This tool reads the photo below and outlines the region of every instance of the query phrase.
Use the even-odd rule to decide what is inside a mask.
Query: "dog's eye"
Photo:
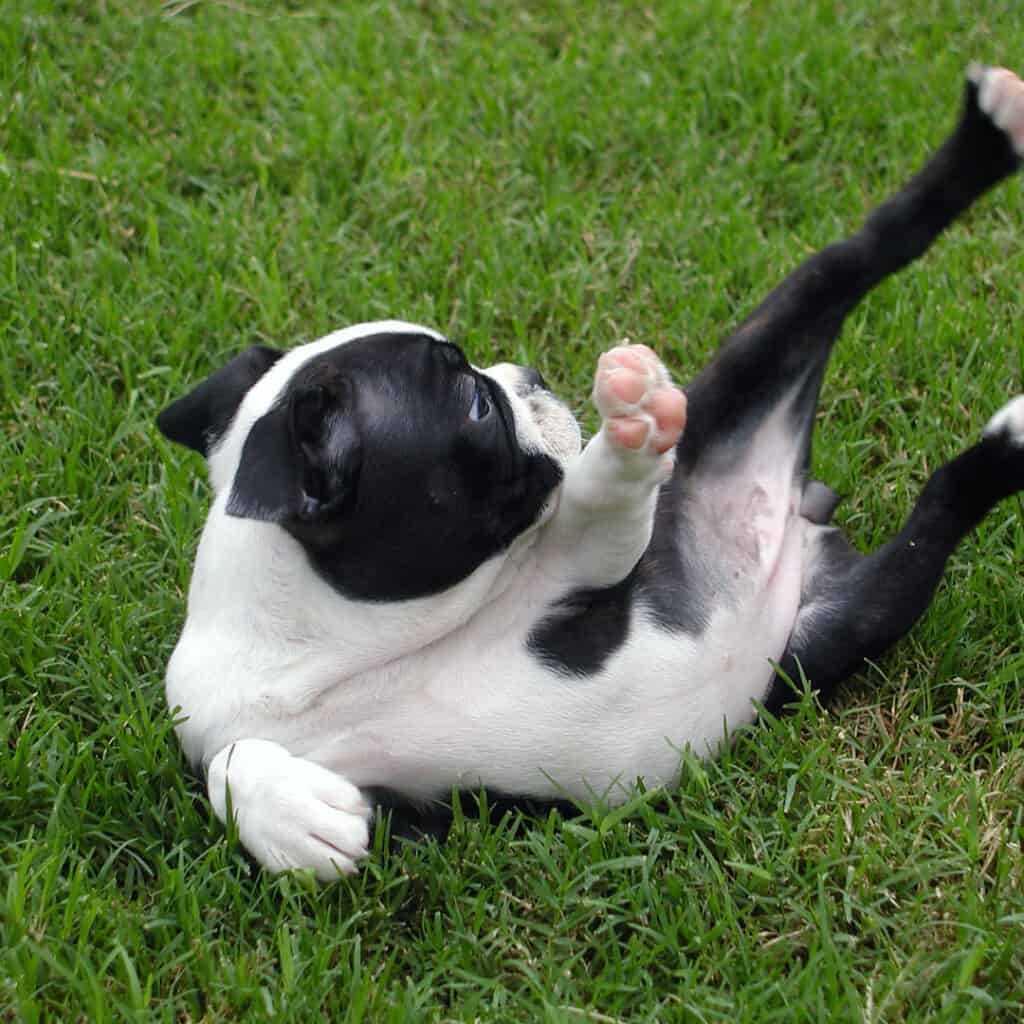
[[[478,385],[474,393],[473,399],[468,414],[468,418],[472,421],[480,421],[486,418],[492,408],[489,400],[484,392],[483,388]]]

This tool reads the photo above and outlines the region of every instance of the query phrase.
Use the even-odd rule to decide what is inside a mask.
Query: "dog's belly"
[[[655,595],[640,588],[633,596],[625,639],[589,674],[570,674],[538,658],[529,641],[532,631],[564,593],[567,584],[548,578],[545,566],[526,560],[509,569],[516,582],[458,628],[441,620],[458,608],[441,609],[434,598],[421,626],[439,631],[440,640],[414,643],[415,635],[379,633],[372,646],[384,652],[404,643],[406,651],[384,661],[368,652],[363,666],[355,667],[349,642],[361,632],[337,633],[330,626],[335,598],[327,589],[317,603],[309,602],[320,581],[299,577],[308,604],[281,602],[264,608],[266,622],[238,621],[219,609],[236,607],[213,587],[258,586],[197,560],[195,599],[219,613],[191,618],[168,671],[168,698],[187,718],[178,731],[190,761],[207,764],[225,745],[249,737],[272,740],[345,776],[356,785],[391,789],[414,799],[429,799],[481,784],[507,795],[622,798],[641,776],[649,787],[675,780],[683,747],[701,756],[713,754],[730,730],[751,721],[789,639],[798,610],[803,572],[805,522],[798,514],[799,499],[787,460],[773,457],[747,460],[750,471],[710,479],[686,495],[687,550],[700,552],[675,594],[696,586],[702,619],[700,628],[675,628],[662,612],[674,595],[670,579]],[[278,579],[295,561],[282,557],[276,562]]]
[[[415,800],[447,795],[454,788],[487,787],[502,794],[585,800],[597,794],[613,801],[624,798],[639,777],[649,786],[672,783],[678,776],[681,750],[688,748],[700,756],[713,755],[729,731],[752,720],[789,638],[799,605],[804,521],[792,516],[766,564],[746,562],[745,579],[738,580],[733,601],[719,605],[701,636],[662,629],[641,603],[634,609],[629,639],[597,673],[580,679],[550,670],[531,655],[520,637],[500,636],[501,607],[475,621],[455,646],[444,645],[419,657],[415,671],[425,681],[421,686],[397,683],[394,700],[379,694],[374,707],[363,706],[356,717],[342,709],[349,702],[342,691],[326,700],[306,723],[291,723],[288,747],[337,771],[358,785],[387,787]]]

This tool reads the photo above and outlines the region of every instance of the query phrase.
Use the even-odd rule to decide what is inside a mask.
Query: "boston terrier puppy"
[[[806,679],[825,700],[841,681],[900,638],[927,608],[951,552],[996,503],[1024,487],[1024,395],[994,414],[979,441],[932,475],[902,531],[876,551],[861,555],[829,521],[837,498],[807,476],[816,404],[829,353],[847,314],[872,287],[916,258],[985,191],[1019,168],[1024,150],[1024,83],[1008,70],[971,66],[959,126],[914,179],[879,208],[856,234],[808,259],[751,314],[683,393],[653,352],[642,345],[619,344],[598,360],[593,393],[602,426],[584,447],[574,417],[532,370],[506,364],[480,369],[453,343],[430,329],[396,321],[359,324],[284,353],[258,346],[241,354],[159,415],[161,432],[207,458],[214,499],[196,555],[185,626],[167,670],[167,696],[186,755],[207,776],[209,797],[220,820],[233,816],[243,845],[269,870],[310,869],[323,881],[354,870],[368,849],[368,827],[381,792],[427,809],[462,788],[539,800],[622,800],[639,778],[650,788],[677,780],[682,748],[709,757],[730,731],[792,698],[791,680]]]

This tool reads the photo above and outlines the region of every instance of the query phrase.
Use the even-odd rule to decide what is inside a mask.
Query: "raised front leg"
[[[311,869],[319,880],[327,882],[355,871],[357,861],[367,854],[369,838],[368,825],[371,809],[358,789],[342,777],[317,764],[292,755],[281,745],[263,739],[244,739],[228,745],[215,756],[208,771],[208,793],[217,817],[226,823],[230,814],[235,820],[242,845],[263,866],[274,873],[298,869]]]
[[[684,428],[686,403],[684,394],[671,383],[667,370],[647,346],[623,344],[599,357],[592,397],[602,417],[601,429],[566,471],[559,508],[545,536],[545,564],[565,576],[566,582],[579,587],[605,587],[620,582],[634,567],[650,542],[658,488],[671,474],[675,460],[675,448]]]

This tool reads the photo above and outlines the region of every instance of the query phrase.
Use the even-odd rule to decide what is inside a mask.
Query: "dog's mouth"
[[[581,451],[581,436],[578,424],[569,408],[553,393],[546,388],[539,373],[531,369],[508,363],[502,363],[482,371],[495,382],[510,404],[519,442],[526,451],[539,449],[561,464]]]
[[[581,433],[575,418],[566,405],[548,391],[538,389],[531,392],[525,400],[542,440],[550,455],[561,462],[578,455],[581,449],[582,441]]]

